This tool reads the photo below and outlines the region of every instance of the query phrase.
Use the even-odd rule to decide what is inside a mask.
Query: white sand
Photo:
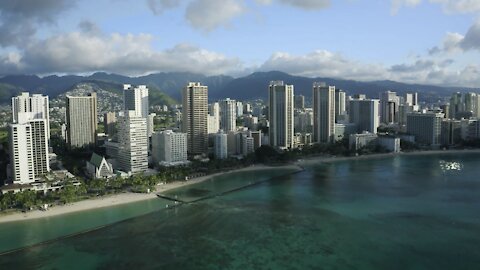
[[[179,181],[157,186],[157,191],[148,194],[136,193],[123,193],[91,199],[81,201],[61,206],[55,206],[45,211],[35,210],[24,213],[20,212],[15,212],[11,214],[0,215],[0,223],[1,223],[50,217],[75,212],[114,206],[124,204],[147,200],[153,199],[157,198],[156,194],[181,187],[202,182],[216,176],[235,172],[267,169],[271,169],[275,167],[260,165],[256,165],[244,168],[210,175],[189,180],[190,181]],[[297,169],[301,169],[297,166],[293,165],[288,165],[286,166],[282,166],[282,168]]]

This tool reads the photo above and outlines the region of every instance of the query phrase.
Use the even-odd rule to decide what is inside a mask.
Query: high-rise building
[[[400,102],[400,100],[396,93],[396,92],[387,91],[380,94],[380,120],[381,122],[386,124],[397,123],[398,121],[398,113]]]
[[[124,111],[135,111],[135,115],[145,118],[147,118],[149,113],[149,90],[146,85],[141,85],[134,87],[129,84],[124,84],[124,92],[123,90],[124,98]]]
[[[183,133],[176,133],[170,130],[166,130],[166,131],[154,133],[152,137],[152,156],[156,166],[161,162],[172,163],[183,163],[187,161],[187,134]]]
[[[144,172],[148,169],[148,146],[147,127],[146,118],[140,116],[134,111],[125,111],[125,115],[118,118],[118,137],[119,143],[117,160],[118,160],[119,169],[125,172],[134,174]]]
[[[208,134],[213,134],[217,133],[220,129],[220,127],[218,119],[214,116],[208,115]]]
[[[147,117],[147,136],[150,138],[154,132],[154,120],[156,116],[156,114],[154,113],[150,113]]]
[[[12,179],[14,184],[27,184],[31,183],[35,181],[33,152],[32,139],[32,127],[28,124],[10,124],[9,129],[10,164],[12,172],[11,173]]]
[[[108,112],[104,114],[104,129],[105,133],[109,136],[113,136],[115,133],[116,120],[116,116],[115,112]]]
[[[236,117],[240,117],[243,116],[244,113],[243,108],[243,103],[239,101],[237,101],[236,104]]]
[[[244,114],[251,114],[252,112],[252,107],[250,103],[244,103],[244,107],[243,110]]]
[[[29,119],[29,113],[19,113],[17,116],[18,123],[10,125],[9,132],[9,139],[12,175],[13,183],[25,184],[33,182],[41,176],[50,171],[49,163],[48,150],[47,123],[46,119]]]
[[[208,120],[208,134],[213,134],[217,133],[220,129],[220,106],[218,102],[215,102],[209,105]]]
[[[464,105],[462,99],[462,94],[458,92],[453,94],[452,95],[450,99],[450,111],[449,118],[453,119],[456,118],[457,114],[458,114],[465,111],[464,109]]]
[[[150,137],[154,130],[154,125],[153,120],[154,116],[149,116],[149,90],[146,85],[139,85],[135,87],[129,84],[124,84],[124,89],[123,93],[124,97],[124,111],[134,111],[136,116],[146,118],[147,122],[147,136]]]
[[[257,130],[258,126],[258,117],[256,117],[251,115],[247,115],[245,116],[244,117],[244,125],[249,128],[248,129],[253,131]]]
[[[442,120],[445,116],[441,113],[429,112],[415,112],[407,115],[407,133],[415,136],[415,141],[418,143],[428,145],[439,145],[441,142],[441,130]]]
[[[477,94],[475,93],[465,93],[463,97],[464,97],[464,111],[472,113],[472,115],[475,115],[477,111]]]
[[[358,133],[368,132],[376,134],[379,126],[379,116],[378,112],[379,106],[379,101],[372,99],[352,99],[349,103],[349,113],[350,123],[356,124]]]
[[[339,89],[336,89],[335,92],[335,120],[337,123],[340,116],[342,116],[346,114],[346,94],[343,90]]]
[[[184,133],[187,133],[187,139],[188,151],[190,155],[204,154],[208,153],[208,87],[204,86],[199,83],[190,82],[182,91],[182,99],[183,103],[182,112],[182,129]]]
[[[407,105],[414,106],[418,105],[418,93],[414,92],[416,93],[407,93],[405,97],[405,104]]]
[[[229,156],[228,155],[227,134],[223,133],[222,129],[214,136],[214,157],[217,159],[225,159]]]
[[[317,82],[313,84],[313,102],[314,126],[313,130],[314,136],[314,141],[320,143],[329,143],[333,142],[335,129],[335,86],[328,86],[322,82]]]
[[[295,132],[302,133],[312,133],[313,131],[314,120],[313,109],[309,108],[308,108],[301,111],[299,111],[295,112],[294,121]]]
[[[12,123],[19,123],[18,114],[22,112],[27,119],[45,119],[47,127],[47,138],[50,138],[49,113],[49,100],[48,96],[44,96],[40,94],[35,94],[31,95],[27,92],[22,92],[18,97],[12,97]]]
[[[220,129],[227,133],[230,131],[232,131],[236,130],[236,119],[237,111],[236,113],[237,106],[237,102],[228,98],[227,99],[219,101],[220,109]]]
[[[80,148],[95,145],[97,125],[97,97],[96,93],[92,93],[87,96],[67,96],[66,110],[67,134],[67,142],[70,148]]]
[[[295,109],[303,110],[305,107],[305,97],[302,95],[296,95],[294,96],[294,100],[295,104],[294,102]]]
[[[294,147],[294,106],[293,102],[294,96],[294,85],[287,85],[282,81],[272,81],[269,86],[269,121],[270,125],[269,130],[269,141],[271,146],[285,149]]]

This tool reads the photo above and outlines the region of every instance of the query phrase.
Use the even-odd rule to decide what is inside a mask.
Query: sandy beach
[[[0,223],[10,222],[55,216],[69,213],[113,206],[158,198],[156,194],[205,181],[217,176],[236,172],[269,169],[275,168],[275,167],[263,165],[254,165],[252,166],[230,171],[218,173],[196,178],[186,181],[179,181],[157,186],[156,191],[148,194],[134,193],[123,193],[101,197],[93,199],[85,200],[65,205],[55,206],[46,211],[35,210],[26,213],[16,212],[10,214],[0,215]],[[317,164],[321,162],[333,162],[351,160],[372,159],[393,157],[399,155],[424,155],[447,154],[472,153],[480,153],[480,149],[468,149],[466,150],[447,150],[425,151],[393,153],[377,154],[359,156],[345,157],[321,157],[312,157],[299,160],[295,164],[282,166],[282,168],[297,169],[301,170],[301,166],[308,165]]]
[[[238,172],[268,169],[276,168],[271,166],[259,165],[252,166],[226,172],[222,172],[192,179],[188,181],[179,181],[157,186],[156,191],[148,194],[136,193],[123,193],[105,196],[93,199],[85,200],[65,205],[55,206],[46,211],[34,210],[26,213],[16,212],[10,214],[0,215],[0,223],[28,220],[32,219],[50,217],[75,212],[84,211],[130,203],[158,198],[156,194],[182,187],[203,182],[216,176]],[[288,165],[286,166],[282,166],[282,168],[301,169],[295,165]]]

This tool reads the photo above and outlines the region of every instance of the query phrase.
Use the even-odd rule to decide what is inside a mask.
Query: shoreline
[[[206,181],[218,176],[232,173],[250,171],[270,169],[275,168],[274,166],[269,166],[261,164],[223,172],[216,173],[196,178],[186,181],[177,181],[170,183],[156,186],[156,190],[148,194],[142,193],[135,193],[129,192],[103,196],[98,198],[94,198],[80,201],[64,205],[57,205],[45,211],[37,210],[33,210],[25,213],[18,211],[0,216],[0,224],[19,221],[25,221],[35,219],[52,217],[72,213],[86,211],[95,209],[106,208],[120,205],[138,202],[147,200],[158,199],[157,194]],[[299,168],[298,165],[292,164],[290,165],[282,166],[282,168]]]
[[[323,157],[325,156],[310,157],[304,158],[294,163],[300,166],[309,165],[314,163],[323,162],[333,162],[351,160],[362,160],[371,159],[386,158],[400,156],[423,156],[427,155],[450,154],[475,153],[480,153],[480,149],[461,149],[457,150],[438,150],[416,151],[409,152],[391,153],[381,153],[365,155],[355,156],[331,156]]]
[[[195,184],[203,182],[222,175],[239,172],[272,169],[278,166],[272,166],[260,164],[223,172],[220,172],[196,178],[186,181],[179,181],[157,186],[155,191],[147,194],[129,192],[110,195],[80,201],[64,205],[58,205],[53,207],[46,211],[34,210],[25,213],[18,211],[11,213],[0,215],[0,224],[12,222],[51,217],[72,213],[116,206],[148,200],[157,199],[157,194],[160,193]],[[480,149],[465,149],[461,150],[442,150],[420,151],[393,153],[382,153],[358,156],[327,156],[307,157],[292,163],[281,166],[283,168],[301,169],[305,165],[309,165],[326,162],[334,162],[350,160],[359,160],[385,158],[400,156],[416,156],[425,155],[448,154],[475,153],[480,153]]]

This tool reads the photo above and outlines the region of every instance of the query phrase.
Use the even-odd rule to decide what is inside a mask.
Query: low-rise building
[[[112,164],[108,163],[105,157],[99,155],[95,153],[93,153],[90,160],[86,162],[86,166],[88,175],[93,179],[106,179],[110,178],[114,176]]]

